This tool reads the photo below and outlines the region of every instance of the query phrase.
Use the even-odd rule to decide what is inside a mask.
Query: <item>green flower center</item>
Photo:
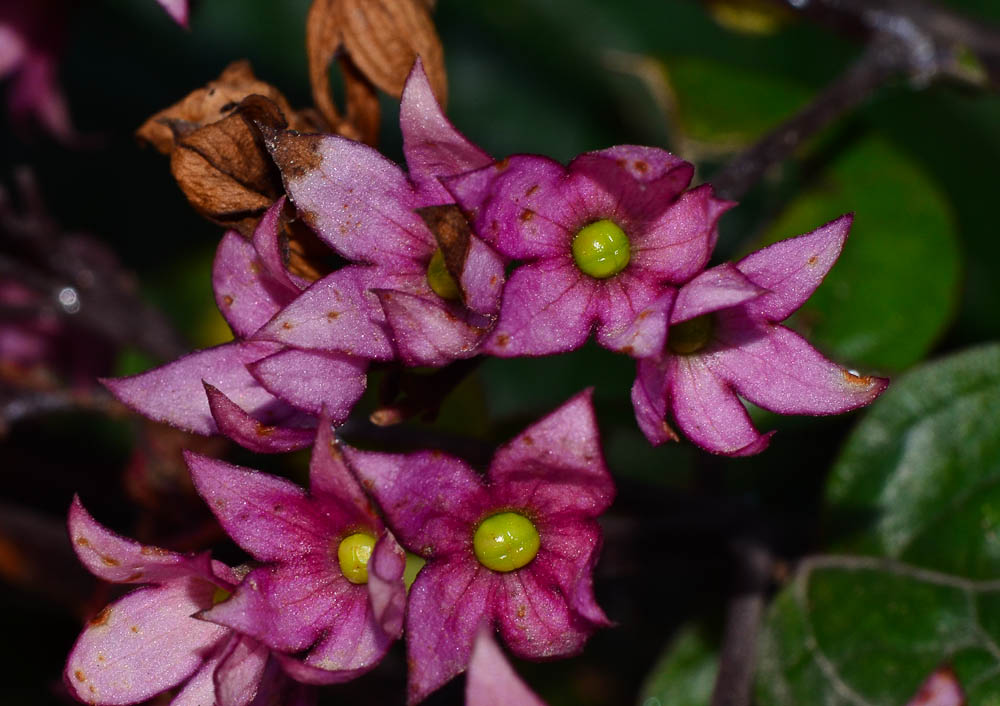
[[[712,314],[705,314],[683,322],[669,326],[667,347],[675,354],[684,355],[692,354],[704,347],[711,337],[714,326]]]
[[[376,539],[367,533],[358,532],[345,537],[338,545],[337,553],[340,567],[343,574],[348,581],[355,584],[366,584],[368,580],[368,572],[367,567]]]
[[[448,300],[459,300],[461,292],[458,285],[447,268],[442,250],[438,248],[434,253],[428,265],[426,277],[429,285],[433,292],[443,299]]]
[[[630,262],[630,240],[622,229],[611,220],[603,219],[590,224],[579,230],[572,242],[572,254],[577,267],[586,274],[599,279],[608,278],[622,271]]]
[[[229,599],[232,594],[228,589],[216,586],[212,596],[212,606],[217,605]]]
[[[540,544],[539,534],[533,523],[523,515],[513,512],[503,512],[489,517],[482,521],[476,529],[473,540],[474,551],[477,558],[487,568],[500,572],[509,572],[520,568],[531,562],[537,554]]]

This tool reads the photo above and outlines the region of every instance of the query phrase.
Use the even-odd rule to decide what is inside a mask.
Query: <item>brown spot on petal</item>
[[[132,625],[130,628],[131,632],[138,634],[140,631],[139,627],[136,625]]]
[[[230,295],[224,295],[223,300],[224,303],[226,307],[231,307],[234,301],[234,298]]]
[[[170,551],[154,546],[143,546],[141,550],[141,554],[147,556],[166,556],[170,554]]]
[[[491,276],[489,281],[490,285],[494,285],[497,283],[498,279],[496,275],[492,275],[494,276]]]
[[[517,612],[517,617],[523,619],[526,615],[527,611],[527,607],[523,604],[518,607]]]
[[[86,677],[83,671],[78,669],[74,671],[74,676],[78,681],[82,682],[86,682]]]
[[[844,368],[842,372],[845,381],[853,385],[864,387],[868,387],[874,382],[874,378],[870,376],[864,376],[858,375]]]
[[[497,345],[502,347],[508,345],[510,340],[510,336],[506,334],[499,334],[496,339]]]
[[[143,577],[143,571],[138,571],[128,576],[124,581],[129,582],[137,581]]]
[[[89,621],[89,626],[93,628],[102,626],[108,623],[112,611],[110,606],[107,606]]]
[[[506,157],[499,161],[494,164],[494,168],[498,171],[502,171],[506,170],[509,166],[510,162],[509,158]]]
[[[337,319],[339,317],[340,313],[336,311],[330,311],[327,315],[328,320],[332,321]]]
[[[814,255],[809,258],[808,257],[807,264],[810,266],[814,266],[816,265],[818,261],[818,257]]]
[[[97,658],[98,662],[105,662],[107,658],[106,657],[103,653],[98,653]]]
[[[634,351],[633,345],[632,347],[631,345],[627,345],[621,348],[621,352],[627,355],[631,355]]]
[[[532,220],[535,214],[535,212],[529,209],[523,209],[519,216],[519,219],[522,223],[526,223]]]
[[[107,556],[102,554],[102,561],[106,566],[113,567],[119,566],[120,562],[112,557]]]
[[[274,427],[270,426],[257,422],[256,425],[256,431],[257,435],[261,437],[265,437],[269,436],[274,433],[275,429]]]
[[[646,319],[651,313],[649,310],[645,310],[638,315],[637,319],[641,321],[642,320]]]
[[[526,445],[533,445],[534,443],[534,438],[529,435],[527,435],[523,437],[523,443]]]
[[[525,193],[526,198],[531,196],[538,191],[540,185],[536,184],[530,187]]]
[[[636,160],[633,165],[637,172],[641,173],[645,173],[649,169],[649,165],[644,161]]]
[[[627,168],[627,161],[623,158],[619,158],[615,160],[617,165],[623,169]]]
[[[274,513],[279,514],[284,511],[284,506],[279,503],[274,505],[273,504],[272,510]]]
[[[370,479],[362,479],[362,485],[366,490],[370,491],[374,491],[374,482]]]
[[[293,328],[293,324],[289,321],[285,321],[282,325],[283,330],[289,330]]]
[[[76,544],[83,547],[87,547],[91,545],[87,538],[81,536],[76,538]]]

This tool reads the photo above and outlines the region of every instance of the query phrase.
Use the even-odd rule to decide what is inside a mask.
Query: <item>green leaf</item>
[[[901,370],[922,359],[950,321],[955,309],[959,286],[960,257],[950,205],[938,188],[917,163],[879,136],[867,136],[836,155],[813,185],[801,192],[775,222],[758,245],[764,245],[811,230],[847,212],[855,212],[854,225],[843,254],[823,284],[795,316],[793,325],[834,358],[881,371]]]
[[[718,667],[718,650],[697,626],[687,626],[676,635],[650,672],[640,693],[638,703],[642,706],[703,706],[709,702],[714,684]]]

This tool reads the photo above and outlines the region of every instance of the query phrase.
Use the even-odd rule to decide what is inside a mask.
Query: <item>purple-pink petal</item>
[[[178,24],[185,28],[189,27],[189,13],[188,0],[156,0],[161,6],[174,20]]]
[[[966,706],[966,696],[952,667],[945,665],[937,669],[926,679],[912,699],[908,702],[906,706]]]
[[[403,579],[406,563],[405,553],[390,532],[385,531],[374,547],[368,565],[368,592],[374,619],[385,634],[394,640],[402,634],[406,603],[406,590]]]
[[[458,174],[489,165],[493,161],[488,155],[458,132],[444,114],[434,95],[419,56],[405,84],[400,105],[400,126],[403,138],[403,149],[410,175],[417,188],[419,201],[423,205],[452,203],[452,197],[436,178]]]
[[[526,429],[496,452],[488,474],[493,501],[500,506],[528,508],[548,519],[569,513],[577,517],[596,517],[610,506],[614,496],[614,483],[605,463],[592,404],[592,389],[579,394],[556,410]]]
[[[516,674],[493,639],[489,628],[485,627],[477,634],[468,666],[466,688],[466,706],[544,706],[544,702],[539,699]]]
[[[294,292],[288,290],[267,276],[253,246],[235,231],[228,231],[220,242],[213,265],[213,285],[217,306],[236,336],[244,338],[253,334],[294,298]]]
[[[215,706],[247,706],[256,695],[270,655],[270,650],[262,643],[252,638],[234,634],[213,675]]]
[[[293,295],[306,288],[309,282],[303,278],[292,275],[285,267],[280,244],[280,216],[286,202],[286,197],[282,196],[265,212],[253,234],[252,244],[268,276],[284,289]]]
[[[672,287],[661,287],[659,296],[639,311],[631,322],[619,329],[611,329],[605,326],[598,328],[596,338],[603,347],[639,358],[652,355],[661,350],[667,337],[668,323],[676,292]]]
[[[220,433],[250,450],[259,453],[283,453],[306,447],[311,443],[313,436],[313,429],[288,426],[266,425],[249,415],[217,388],[207,383],[203,383],[212,416]]]
[[[170,702],[170,706],[204,706],[208,704],[215,704],[216,697],[214,679],[215,670],[233,642],[240,638],[232,634],[227,641],[221,641],[190,679],[184,685]]]
[[[680,289],[669,322],[674,324],[689,320],[701,315],[741,304],[758,298],[765,294],[767,290],[755,284],[732,264],[726,263],[704,271],[689,282]]]
[[[344,354],[312,350],[286,349],[247,366],[252,375],[272,394],[297,408],[317,415],[325,408],[335,424],[343,423],[365,390],[368,360]]]
[[[661,356],[642,359],[638,361],[636,378],[631,389],[631,400],[638,425],[650,443],[655,446],[670,441],[678,441],[679,437],[666,421],[668,409],[666,369],[669,359]]]
[[[750,254],[737,263],[736,267],[757,285],[771,291],[746,307],[747,312],[773,322],[782,321],[801,306],[817,288],[838,258],[845,243],[853,220],[853,214],[847,214],[807,234],[783,240]]]
[[[338,520],[345,525],[369,526],[373,528],[381,528],[381,523],[368,496],[364,493],[348,467],[334,436],[329,416],[324,412],[320,417],[309,466],[310,493],[314,500],[325,508],[337,508]]]
[[[448,303],[433,295],[420,296],[392,290],[375,289],[380,301],[393,336],[400,359],[408,366],[441,366],[458,359],[473,356],[488,330],[489,319],[475,314],[470,315],[460,305]]]
[[[659,286],[626,270],[614,277],[595,283],[594,294],[590,302],[590,316],[598,321],[596,336],[602,346],[639,358],[656,354],[662,349],[667,335],[669,307],[673,297],[673,289]]]
[[[466,258],[459,282],[464,296],[464,303],[467,308],[478,313],[488,315],[496,314],[499,310],[505,278],[505,264],[502,258],[488,245],[477,237],[472,237],[469,242]]]
[[[288,655],[276,653],[273,656],[283,672],[300,684],[289,687],[290,695],[285,697],[289,700],[276,702],[284,706],[295,706],[300,703],[306,706],[315,702],[315,689],[308,689],[302,685],[327,685],[343,683],[355,679],[371,669],[369,667],[351,670],[329,670],[309,665],[304,661]],[[259,706],[271,706],[275,701],[264,701]],[[251,706],[258,706],[257,701]]]
[[[294,415],[294,410],[265,390],[248,371],[246,366],[278,351],[281,346],[272,342],[255,341],[251,342],[235,342],[195,352],[160,367],[131,377],[103,379],[103,383],[119,401],[146,417],[192,432],[206,435],[218,432],[201,381],[207,382],[220,390],[242,409],[265,424],[275,425]]]

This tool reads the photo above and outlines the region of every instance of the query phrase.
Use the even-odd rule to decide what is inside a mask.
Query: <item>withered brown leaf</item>
[[[418,208],[416,212],[423,220],[435,237],[444,257],[445,265],[449,273],[456,281],[460,281],[464,269],[472,232],[471,226],[458,205],[451,204]]]

